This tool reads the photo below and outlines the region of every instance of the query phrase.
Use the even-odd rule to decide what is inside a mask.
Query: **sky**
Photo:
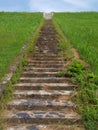
[[[8,11],[13,12],[13,11],[15,12],[19,11],[17,12],[73,12],[88,11],[98,11],[98,0],[0,0],[0,11],[6,11],[4,12]]]

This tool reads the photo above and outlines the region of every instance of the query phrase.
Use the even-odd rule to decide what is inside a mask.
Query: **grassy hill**
[[[8,13],[0,12],[0,78],[7,72],[8,68],[12,63],[16,56],[19,54],[22,47],[28,40],[30,36],[33,36],[33,34],[39,25],[42,19],[42,14],[40,13]]]
[[[73,75],[74,83],[78,85],[78,88],[76,89],[77,93],[77,95],[74,99],[75,103],[76,101],[78,113],[80,113],[82,117],[82,124],[84,124],[86,128],[86,130],[97,130],[98,128],[98,57],[97,59],[98,55],[98,13],[92,12],[88,12],[90,13],[83,12],[85,13],[55,13],[53,20],[53,21],[58,32],[65,36],[62,36],[68,39],[65,41],[63,41],[63,38],[61,39],[60,44],[63,48],[64,53],[65,52],[69,49],[66,50],[66,46],[68,45],[72,47],[76,48],[82,58],[84,58],[86,62],[87,62],[90,64],[91,68],[87,68],[83,70],[82,69],[83,65],[76,61],[75,60],[72,64],[68,69],[68,74],[72,74]],[[72,54],[71,53],[67,53],[68,56]]]
[[[98,43],[98,13],[94,12],[88,12],[90,13],[83,12],[85,13],[55,13],[54,17],[54,21],[58,24],[65,35],[70,41],[73,46],[74,47],[78,50],[82,57],[84,57],[87,63],[88,62],[90,64],[92,69],[94,73],[98,74]]]

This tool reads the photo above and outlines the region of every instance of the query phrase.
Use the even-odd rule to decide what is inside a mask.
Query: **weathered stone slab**
[[[38,77],[34,78],[30,77],[21,77],[20,80],[20,82],[27,83],[67,83],[69,80],[71,83],[70,78],[65,77],[67,78],[59,77]]]
[[[11,124],[16,123],[20,123],[18,124],[23,123],[33,123],[31,122],[35,123],[39,123],[39,119],[41,124],[43,121],[46,125],[46,123],[50,123],[50,121],[53,125],[53,123],[57,123],[58,121],[58,120],[63,123],[67,124],[71,124],[76,123],[80,121],[80,118],[78,114],[74,112],[67,113],[56,111],[15,111],[17,112],[13,111],[9,111],[11,112],[7,112],[7,115],[3,117],[10,123],[11,121]]]
[[[73,108],[74,110],[76,106],[72,102],[60,100],[56,99],[57,100],[51,100],[37,99],[31,99],[33,100],[29,99],[28,100],[26,99],[22,99],[18,100],[14,100],[7,105],[7,107],[9,110],[13,108],[13,109],[24,110],[35,110],[33,109],[40,110],[46,110],[50,109],[50,108],[54,110],[57,109],[61,110],[64,109],[64,111],[71,112],[69,111],[73,111]]]

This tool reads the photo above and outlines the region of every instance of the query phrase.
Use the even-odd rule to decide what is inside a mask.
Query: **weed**
[[[75,61],[70,67],[69,65],[68,71],[67,73],[71,74],[72,77],[74,77],[74,83],[78,84],[79,87],[77,89],[78,93],[75,99],[74,100],[76,103],[78,107],[78,111],[82,116],[84,120],[85,124],[87,130],[97,130],[97,121],[98,121],[97,117],[98,113],[98,108],[97,110],[98,104],[97,95],[95,94],[97,89],[98,89],[98,85],[97,82],[98,78],[97,77],[94,73],[89,71],[90,70],[85,70],[83,65],[82,65],[80,61]]]
[[[56,75],[58,77],[64,77],[66,73],[63,71],[58,71]]]
[[[98,126],[98,108],[97,110],[98,106],[85,106],[84,110],[83,108],[83,113],[84,113],[83,117],[86,121],[86,129],[89,130],[97,130]]]
[[[73,77],[79,74],[81,74],[84,68],[84,67],[80,61],[76,60],[74,60],[72,65],[69,66],[67,72],[67,74]]]

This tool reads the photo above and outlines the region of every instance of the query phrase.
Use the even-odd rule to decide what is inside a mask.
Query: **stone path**
[[[7,105],[7,109],[5,113],[4,118],[7,122],[6,130],[83,130],[83,129],[79,124],[80,120],[81,120],[80,116],[76,113],[76,105],[70,101],[70,95],[74,93],[74,89],[76,86],[71,83],[71,79],[67,77],[57,77],[57,72],[59,71],[63,71],[65,62],[64,64],[63,58],[59,56],[57,48],[58,41],[56,35],[56,33],[53,26],[51,21],[47,20],[42,28],[40,32],[40,36],[37,41],[36,44],[36,52],[33,56],[33,54],[29,54],[28,57],[28,63],[24,68],[24,70],[18,83],[14,85],[15,89],[16,89],[13,95],[14,97],[13,101],[9,102]]]

